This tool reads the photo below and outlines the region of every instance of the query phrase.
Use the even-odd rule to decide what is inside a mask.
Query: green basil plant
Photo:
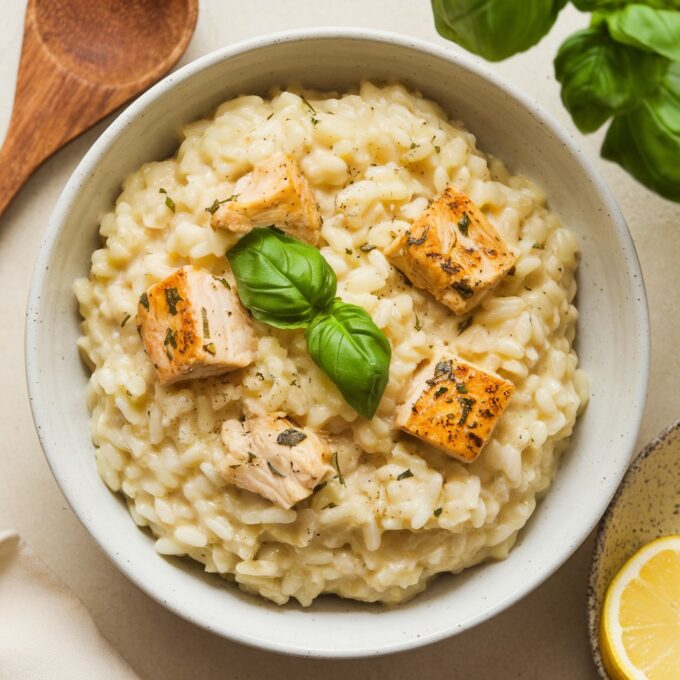
[[[537,43],[550,29],[567,0],[471,0],[432,0],[436,26],[440,34],[490,61],[498,61],[525,50]]]
[[[561,86],[561,98],[578,128],[585,133],[593,132],[611,119],[601,151],[603,157],[617,163],[648,188],[669,199],[680,202],[680,0],[571,0],[579,10],[592,12],[590,27],[573,34],[562,44],[555,59],[555,75]],[[543,0],[432,0],[436,28],[442,36],[489,60],[500,60],[533,46],[548,32],[566,1]]]
[[[337,280],[334,272],[317,248],[286,235],[275,227],[253,229],[226,253],[237,284],[237,291],[242,304],[260,321],[272,326],[285,329],[306,328],[305,337],[311,357],[336,385],[347,402],[361,415],[369,419],[374,416],[388,381],[391,351],[389,342],[364,309],[344,302],[336,297]]]

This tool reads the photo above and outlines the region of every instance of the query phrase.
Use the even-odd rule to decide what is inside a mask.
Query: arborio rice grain
[[[552,478],[579,411],[587,399],[587,383],[574,352],[577,240],[547,208],[544,193],[526,177],[511,175],[502,162],[478,151],[474,137],[433,103],[397,85],[362,84],[357,92],[341,95],[304,92],[313,103],[314,114],[295,89],[273,92],[270,99],[246,95],[221,104],[213,118],[188,125],[176,158],[146,164],[127,178],[114,210],[102,218],[100,232],[106,245],[93,254],[90,276],[74,284],[84,321],[79,346],[92,369],[88,397],[97,468],[110,489],[124,494],[135,523],[151,528],[159,554],[189,556],[251,591],[282,604],[292,597],[307,606],[324,591],[366,601],[402,602],[424,589],[431,575],[457,571],[488,558],[504,559]],[[255,164],[282,150],[297,160],[315,192],[323,218],[321,251],[337,274],[339,296],[366,309],[391,342],[393,353],[389,384],[374,420],[360,419],[308,356],[302,331],[281,331],[255,322],[259,343],[256,361],[244,371],[168,387],[159,386],[135,328],[137,300],[147,287],[189,262],[221,275],[226,266],[225,252],[235,241],[235,235],[211,228],[207,206],[231,193],[234,183]],[[404,281],[380,251],[449,184],[471,196],[502,236],[520,251],[515,272],[473,312],[474,319],[462,333],[464,320]],[[466,466],[392,429],[392,413],[418,364],[444,348],[515,383],[517,393],[478,461]],[[343,474],[292,510],[284,510],[224,482],[213,465],[222,454],[220,423],[244,412],[284,411],[300,423],[328,432]],[[407,468],[413,476],[397,480]]]

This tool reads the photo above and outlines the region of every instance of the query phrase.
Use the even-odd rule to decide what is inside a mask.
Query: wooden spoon
[[[194,31],[199,0],[28,0],[14,106],[5,142],[0,152],[0,215],[37,167],[57,150],[163,76],[183,54]]]

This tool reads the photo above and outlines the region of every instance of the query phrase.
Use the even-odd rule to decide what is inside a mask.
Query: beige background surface
[[[66,180],[84,153],[105,127],[106,121],[56,155],[38,171],[0,221],[0,347],[3,359],[0,370],[0,528],[15,527],[51,567],[82,598],[105,635],[143,678],[313,678],[426,679],[495,678],[595,679],[585,629],[585,591],[593,539],[592,535],[556,575],[524,600],[491,621],[457,637],[417,651],[374,660],[334,662],[286,658],[236,645],[200,630],[163,609],[126,580],[102,554],[74,516],[52,478],[34,432],[26,393],[23,365],[24,308],[32,268],[48,216]],[[614,166],[597,158],[602,133],[580,139],[619,200],[635,240],[647,285],[651,313],[653,356],[649,396],[639,445],[680,415],[678,396],[680,320],[676,305],[680,281],[680,208],[649,193]],[[181,64],[237,40],[267,32],[312,25],[349,25],[397,31],[445,44],[434,32],[428,0],[249,0],[243,4],[224,0],[202,0],[197,32]],[[559,88],[553,77],[552,58],[564,37],[588,21],[570,7],[541,45],[494,68],[540,102],[570,130],[575,130],[559,99]],[[9,119],[21,39],[25,0],[6,0],[0,30],[0,136]]]

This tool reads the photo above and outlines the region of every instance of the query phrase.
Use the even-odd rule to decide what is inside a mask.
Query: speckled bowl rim
[[[72,485],[63,477],[55,448],[46,431],[47,419],[40,381],[40,368],[36,351],[42,330],[39,318],[40,298],[46,272],[70,209],[80,190],[80,185],[132,120],[144,115],[145,109],[163,94],[215,64],[247,52],[282,43],[320,39],[338,39],[392,44],[446,61],[485,80],[526,109],[560,141],[598,193],[609,214],[618,244],[625,254],[628,263],[631,285],[636,294],[631,303],[636,324],[640,331],[636,341],[640,360],[637,394],[638,403],[637,416],[619,445],[632,452],[639,429],[647,393],[650,355],[649,318],[643,279],[635,247],[623,216],[612,194],[575,138],[534,100],[496,73],[486,64],[464,53],[405,35],[386,31],[348,27],[312,27],[270,34],[242,41],[206,54],[169,75],[143,94],[118,116],[93,145],[69,179],[51,217],[35,266],[27,305],[25,343],[27,388],[34,421],[44,452],[53,474],[75,514],[102,550],[126,577],[152,598],[177,615],[213,633],[244,644],[280,653],[320,658],[352,658],[376,656],[414,649],[460,633],[491,618],[523,598],[558,570],[592,531],[625,472],[622,465],[611,471],[602,492],[602,500],[593,506],[593,511],[574,534],[573,540],[546,558],[539,574],[524,581],[523,585],[462,622],[441,627],[425,636],[413,631],[407,636],[379,646],[368,641],[351,649],[319,648],[310,649],[300,641],[274,642],[261,636],[244,633],[235,625],[211,625],[195,612],[184,606],[161,583],[140,578],[116,551],[114,538],[94,529]]]
[[[641,469],[650,456],[659,449],[672,434],[680,430],[680,418],[666,428],[646,445],[638,454],[627,471],[599,524],[598,523],[595,547],[593,553],[588,583],[586,611],[587,615],[589,641],[593,658],[597,671],[604,680],[609,680],[609,676],[605,671],[599,647],[599,626],[600,612],[596,602],[596,580],[600,558],[603,552],[606,538],[615,509],[620,499],[628,487],[632,485]]]

